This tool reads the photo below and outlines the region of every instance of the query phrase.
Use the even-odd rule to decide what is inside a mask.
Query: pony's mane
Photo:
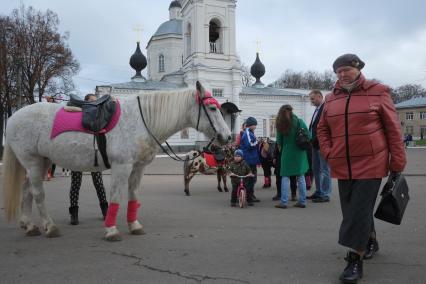
[[[176,127],[183,122],[182,119],[188,111],[191,105],[195,103],[195,91],[191,89],[184,89],[176,91],[156,91],[142,92],[138,94],[140,98],[143,114],[150,129],[156,133],[159,137],[163,137],[165,134],[162,130],[170,129],[170,127]]]

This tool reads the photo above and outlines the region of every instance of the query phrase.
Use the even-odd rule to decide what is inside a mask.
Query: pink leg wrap
[[[116,220],[119,208],[119,204],[117,203],[110,203],[108,208],[107,215],[105,219],[105,226],[107,227],[111,227],[116,225]]]
[[[129,222],[133,222],[137,220],[137,211],[140,206],[140,202],[139,204],[137,200],[130,200],[132,201],[128,201],[127,216],[127,221]]]

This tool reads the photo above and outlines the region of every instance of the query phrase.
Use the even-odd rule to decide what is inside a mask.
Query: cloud
[[[242,62],[249,66],[254,62],[256,49],[255,40],[261,40],[261,59],[266,67],[266,73],[262,81],[267,84],[276,79],[287,69],[301,71],[312,70],[323,71],[330,68],[336,56],[349,52],[357,53],[366,63],[364,71],[367,77],[376,78],[392,86],[408,83],[413,83],[426,85],[426,55],[424,48],[426,41],[426,18],[423,14],[426,9],[426,2],[421,0],[401,1],[395,0],[321,1],[299,0],[239,0],[237,4],[237,50]],[[113,0],[77,0],[71,1],[23,0],[24,4],[42,10],[50,9],[57,13],[61,21],[60,30],[70,32],[69,44],[81,66],[81,73],[75,78],[81,92],[93,91],[94,87],[102,82],[116,83],[129,81],[134,74],[127,62],[135,49],[136,34],[132,29],[136,24],[143,27],[142,47],[145,47],[150,37],[162,23],[168,19],[168,7],[171,1],[128,0],[120,2]],[[3,0],[0,9],[0,14],[8,14],[22,1],[12,0]]]

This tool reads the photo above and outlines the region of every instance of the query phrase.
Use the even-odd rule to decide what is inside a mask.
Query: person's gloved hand
[[[390,176],[389,174],[389,179],[393,182],[395,182],[397,179],[401,174],[401,172],[391,171]]]

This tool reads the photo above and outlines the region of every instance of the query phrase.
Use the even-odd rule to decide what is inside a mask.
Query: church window
[[[223,97],[223,89],[215,88],[213,88],[212,91],[212,95],[215,97]]]
[[[221,54],[222,52],[221,32],[221,28],[220,23],[217,19],[214,19],[210,21],[209,26],[209,35],[210,53],[216,53]]]
[[[272,116],[272,118],[270,120],[270,137],[272,138],[276,137],[276,116]]]
[[[183,139],[189,139],[189,130],[190,129],[186,128],[182,130],[180,134],[182,140]]]
[[[186,35],[185,33],[186,41],[186,51],[185,49],[186,54],[186,58],[187,58],[191,55],[192,51],[192,32],[191,30],[192,28],[190,23],[188,23],[187,28]]]
[[[165,60],[164,55],[161,54],[159,57],[159,72],[165,72]]]
[[[265,119],[263,119],[263,137],[267,137],[267,120]]]

